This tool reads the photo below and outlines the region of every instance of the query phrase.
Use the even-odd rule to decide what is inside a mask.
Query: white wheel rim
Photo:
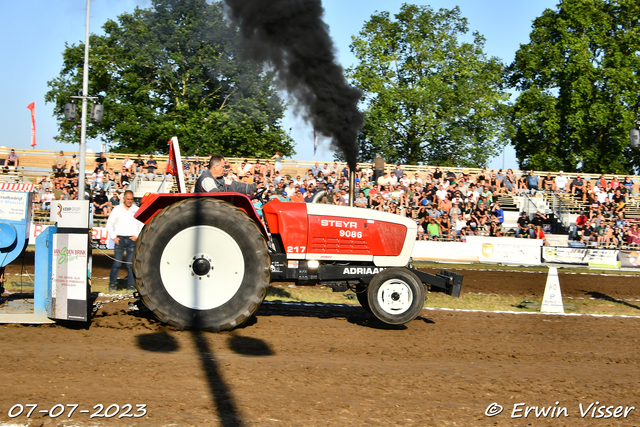
[[[241,286],[244,276],[244,259],[241,249],[233,238],[221,229],[209,226],[192,226],[175,235],[167,244],[162,254],[160,262],[160,275],[165,288],[171,297],[183,306],[197,310],[209,310],[223,305],[233,297]],[[208,275],[196,275],[191,267],[195,257],[210,259],[212,268]]]
[[[413,295],[411,289],[404,281],[397,279],[390,279],[383,283],[378,290],[377,295],[378,304],[383,311],[391,315],[398,315],[407,311],[411,306],[413,299]]]

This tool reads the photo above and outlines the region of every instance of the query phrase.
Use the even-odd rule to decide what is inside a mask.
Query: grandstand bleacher
[[[562,233],[548,234],[550,241],[566,243],[566,236],[576,217],[582,212],[589,210],[588,202],[566,193],[542,191],[535,195],[498,194],[496,197],[505,213],[504,218],[503,231],[506,236],[513,235],[519,212],[524,211],[530,214],[538,210],[555,217],[562,227],[555,227],[554,232],[561,229]],[[0,182],[13,183],[30,183],[37,184],[44,176],[53,177],[52,166],[58,151],[26,149],[14,149],[19,157],[19,167],[3,167],[0,171]],[[147,192],[177,192],[175,180],[170,176],[165,176],[167,155],[153,155],[158,162],[157,178],[154,182],[141,178],[134,178],[129,187],[134,191],[135,197],[139,198]],[[627,200],[624,216],[630,221],[639,221],[640,217],[640,177],[632,176],[634,182],[633,189]],[[314,165],[315,161],[282,160],[282,175],[302,176]],[[105,170],[112,169],[119,175],[122,162],[127,153],[104,153],[107,160]],[[418,174],[420,178],[425,179],[428,172],[434,170],[436,166],[412,165],[400,166],[409,174]],[[467,173],[473,177],[482,172],[480,168],[444,167],[440,169],[458,174]],[[49,214],[47,210],[35,209],[33,218],[35,224],[49,224]],[[86,158],[85,172],[88,178],[93,172],[97,153],[88,152]],[[601,174],[580,173],[586,183],[594,184]],[[94,226],[104,226],[107,218],[101,215],[95,215]],[[245,158],[230,158],[226,158],[234,167],[242,162]],[[186,177],[186,185],[189,190],[195,183],[195,177]],[[0,152],[0,160],[5,159],[9,152],[10,148],[2,148]],[[65,155],[69,161],[74,153],[79,157],[79,152],[65,151]],[[578,173],[565,173],[570,182]],[[255,163],[258,159],[262,162],[269,159],[246,158],[251,163]],[[527,171],[515,170],[514,175],[523,176]],[[539,177],[546,175],[548,171],[535,171]],[[128,153],[133,160],[138,153]],[[345,163],[337,162],[339,168],[345,167]],[[361,169],[371,163],[360,163]],[[143,155],[144,160],[148,160],[148,156]],[[607,174],[608,179],[615,175]],[[389,167],[387,171],[391,172],[393,168]],[[556,172],[550,172],[554,177]]]

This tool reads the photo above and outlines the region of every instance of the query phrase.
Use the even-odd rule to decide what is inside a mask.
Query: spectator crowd
[[[95,159],[93,172],[85,177],[85,200],[89,200],[93,206],[95,215],[101,215],[108,216],[112,209],[121,203],[123,193],[132,180],[136,176],[149,180],[155,180],[163,175],[157,173],[158,163],[151,154],[145,162],[139,154],[136,160],[131,160],[128,154],[122,161],[119,168],[107,168],[108,160],[101,151]],[[78,200],[78,159],[74,153],[70,159],[66,157],[62,149],[54,159],[51,175],[46,175],[39,180],[35,189],[34,202],[37,209],[49,210],[51,201],[56,200]]]
[[[282,172],[282,153],[277,153],[268,160],[251,162],[247,160],[234,165],[226,161],[224,178],[227,184],[238,181],[250,184],[263,182],[267,189],[266,193],[269,198],[294,203],[318,202],[345,206],[349,205],[349,174],[355,174],[354,206],[387,212],[411,218],[418,224],[418,239],[464,241],[468,235],[501,236],[509,233],[504,228],[504,212],[498,200],[501,195],[535,194],[541,192],[564,194],[569,195],[589,207],[578,218],[570,237],[586,243],[611,244],[640,244],[638,225],[630,223],[625,217],[627,201],[633,194],[634,183],[629,175],[620,181],[615,176],[609,180],[602,174],[598,180],[585,181],[579,173],[571,180],[560,170],[555,177],[548,174],[540,179],[533,170],[517,177],[512,170],[482,170],[474,176],[465,169],[458,173],[438,167],[421,172],[407,172],[399,165],[389,168],[379,155],[371,165],[359,166],[353,171],[334,163],[316,163],[303,174],[288,175]],[[127,154],[117,169],[107,167],[108,161],[102,152],[95,159],[95,169],[85,182],[85,199],[90,199],[96,214],[108,215],[114,207],[120,204],[123,192],[135,176],[148,180],[159,179],[158,163],[152,155],[144,160],[140,154],[133,160]],[[72,200],[78,198],[78,162],[75,155],[68,159],[61,150],[52,164],[52,177],[46,176],[38,183],[36,190],[36,202],[41,209],[47,209],[52,200]],[[515,237],[545,240],[544,225],[548,218],[538,211],[534,219],[522,213],[515,228]],[[208,165],[208,158],[201,159],[197,156],[188,156],[181,159],[185,175],[192,183]],[[12,157],[4,166],[19,164],[17,157]],[[261,201],[253,200],[257,210],[261,213]]]

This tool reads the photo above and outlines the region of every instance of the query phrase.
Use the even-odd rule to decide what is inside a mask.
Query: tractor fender
[[[244,211],[256,224],[266,239],[268,240],[269,236],[265,227],[258,215],[254,206],[248,196],[240,193],[226,192],[228,193],[152,193],[143,197],[140,208],[135,214],[135,218],[146,224],[160,211],[173,204],[186,199],[202,197],[207,198],[213,198],[224,201]]]

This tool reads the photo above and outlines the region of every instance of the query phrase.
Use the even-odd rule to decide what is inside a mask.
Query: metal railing
[[[570,208],[561,198],[557,193],[553,193],[552,207],[552,211],[555,216],[561,223],[566,229],[570,229],[572,224],[573,215]]]
[[[531,199],[530,195],[526,193],[523,193],[523,202],[522,211],[526,213],[529,218],[530,218],[536,213],[538,209],[538,205],[535,201]]]
[[[171,175],[164,175],[161,181],[150,181],[145,179],[143,175],[136,175],[126,188],[134,193],[134,198],[141,198],[146,192],[164,193],[169,192],[170,187],[173,183]]]

